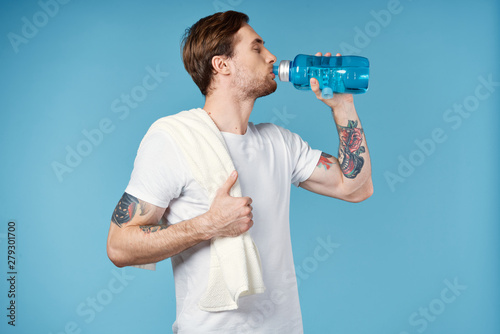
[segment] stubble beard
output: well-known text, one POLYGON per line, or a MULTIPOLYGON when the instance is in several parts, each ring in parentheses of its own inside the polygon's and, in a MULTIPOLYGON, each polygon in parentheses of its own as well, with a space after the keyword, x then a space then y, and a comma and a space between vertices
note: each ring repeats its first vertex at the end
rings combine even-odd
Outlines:
POLYGON ((239 70, 235 75, 233 82, 234 87, 238 88, 240 95, 242 99, 256 99, 260 97, 266 96, 276 91, 277 87, 277 83, 273 80, 266 77, 257 77, 253 74, 251 78, 247 73, 250 71, 239 70))

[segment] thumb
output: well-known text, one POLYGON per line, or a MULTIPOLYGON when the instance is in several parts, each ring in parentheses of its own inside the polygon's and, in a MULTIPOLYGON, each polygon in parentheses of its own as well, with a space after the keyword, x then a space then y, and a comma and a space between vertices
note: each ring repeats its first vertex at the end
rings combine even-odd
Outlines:
POLYGON ((237 171, 235 169, 230 175, 223 185, 222 184, 221 190, 228 194, 235 183, 238 177, 237 171))
POLYGON ((315 93, 316 97, 320 99, 321 97, 321 91, 319 87, 319 83, 317 79, 315 78, 311 78, 310 80, 310 84, 311 90, 315 93))

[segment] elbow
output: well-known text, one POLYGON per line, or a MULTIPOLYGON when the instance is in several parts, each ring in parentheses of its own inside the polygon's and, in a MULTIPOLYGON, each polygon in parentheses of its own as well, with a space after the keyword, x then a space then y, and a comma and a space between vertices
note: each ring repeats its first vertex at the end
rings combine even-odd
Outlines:
POLYGON ((372 196, 374 191, 373 186, 373 184, 370 179, 370 181, 367 185, 362 188, 351 194, 347 200, 347 201, 355 203, 363 202, 364 201, 372 196))
POLYGON ((364 193, 362 200, 363 201, 369 198, 373 195, 374 191, 374 189, 373 184, 371 178, 367 188, 364 193))
POLYGON ((116 267, 121 268, 122 268, 128 265, 124 262, 124 258, 122 254, 122 252, 115 247, 113 247, 112 243, 108 240, 107 247, 107 253, 108 257, 110 260, 116 267))
POLYGON ((365 192, 360 196, 357 196, 354 202, 357 203, 362 202, 366 200, 372 196, 373 194, 373 186, 371 189, 365 192))

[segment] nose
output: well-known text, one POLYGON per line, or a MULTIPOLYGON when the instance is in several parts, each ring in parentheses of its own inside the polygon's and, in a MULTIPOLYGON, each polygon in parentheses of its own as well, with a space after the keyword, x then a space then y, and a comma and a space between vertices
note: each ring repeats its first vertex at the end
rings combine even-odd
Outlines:
POLYGON ((276 56, 270 52, 267 48, 265 48, 268 54, 266 58, 266 62, 267 60, 270 64, 274 64, 277 60, 276 56))
POLYGON ((274 64, 277 60, 276 56, 270 52, 269 53, 270 56, 269 59, 270 57, 269 62, 272 64, 274 64))

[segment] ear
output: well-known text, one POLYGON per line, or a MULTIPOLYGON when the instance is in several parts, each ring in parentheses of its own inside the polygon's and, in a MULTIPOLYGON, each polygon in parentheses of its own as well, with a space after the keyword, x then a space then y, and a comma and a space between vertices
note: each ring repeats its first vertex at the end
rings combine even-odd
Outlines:
POLYGON ((213 57, 212 58, 212 66, 214 70, 214 74, 220 73, 221 74, 225 75, 230 74, 230 70, 228 64, 228 58, 224 56, 217 55, 213 57))

